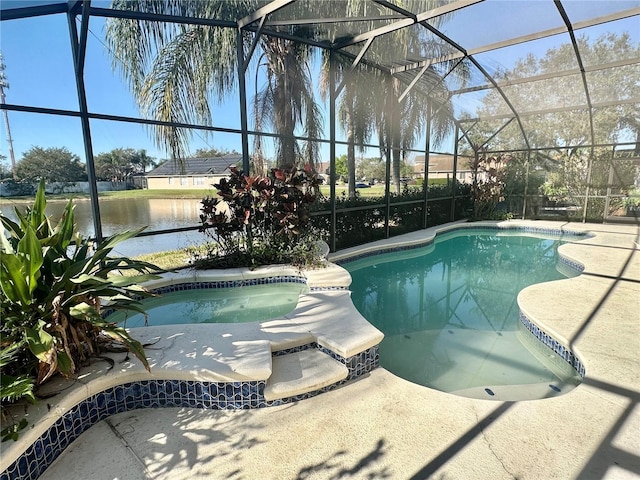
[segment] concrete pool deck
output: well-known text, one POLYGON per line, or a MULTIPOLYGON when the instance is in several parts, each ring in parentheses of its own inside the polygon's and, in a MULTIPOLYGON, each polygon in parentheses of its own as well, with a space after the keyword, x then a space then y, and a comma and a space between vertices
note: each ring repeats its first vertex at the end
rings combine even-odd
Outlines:
MULTIPOLYGON (((65 450, 40 478, 45 479, 256 479, 393 478, 481 479, 522 478, 540 479, 595 478, 623 479, 640 477, 640 263, 637 226, 630 226, 511 221, 507 224, 589 231, 595 235, 561 247, 563 254, 586 266, 580 277, 531 286, 519 294, 520 308, 559 339, 567 341, 586 366, 586 381, 568 394, 543 400, 506 402, 462 398, 409 383, 380 368, 337 389, 302 401, 280 406, 249 410, 206 410, 175 408, 137 410, 114 415, 90 428, 65 450)), ((409 240, 423 238, 428 230, 402 237, 409 240)), ((398 237, 381 243, 395 244, 398 237)))

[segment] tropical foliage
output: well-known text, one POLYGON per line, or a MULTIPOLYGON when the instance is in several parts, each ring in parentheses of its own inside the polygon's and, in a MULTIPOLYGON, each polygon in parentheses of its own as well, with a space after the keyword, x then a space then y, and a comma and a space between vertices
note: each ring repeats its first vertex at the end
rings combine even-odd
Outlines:
POLYGON ((204 257, 196 259, 194 266, 204 268, 251 266, 279 263, 314 265, 319 262, 318 239, 309 225, 309 207, 319 197, 319 188, 322 180, 308 168, 303 171, 293 167, 289 169, 273 169, 268 177, 245 175, 233 166, 229 179, 223 179, 215 186, 218 191, 218 197, 207 197, 202 200, 201 219, 201 230, 211 238, 210 248, 204 257))
MULTIPOLYGON (((524 113, 586 104, 584 90, 575 88, 576 79, 580 75, 569 70, 577 67, 574 49, 570 43, 564 43, 547 51, 541 56, 529 55, 518 60, 512 69, 496 71, 495 78, 498 83, 511 85, 505 87, 505 92, 521 114, 526 130, 528 143, 533 147, 551 147, 534 153, 527 159, 524 154, 513 154, 514 161, 507 166, 506 189, 509 198, 522 197, 526 184, 528 205, 537 205, 543 202, 577 207, 572 215, 581 219, 584 210, 588 220, 600 221, 612 212, 604 212, 604 200, 590 198, 585 208, 585 196, 588 190, 590 196, 605 196, 608 188, 613 187, 613 193, 625 195, 634 184, 638 169, 634 162, 625 160, 617 150, 613 156, 610 148, 591 148, 591 128, 588 114, 580 109, 560 109, 547 114, 522 115, 524 113), (522 81, 532 77, 542 78, 564 72, 552 80, 522 81)), ((640 95, 636 65, 624 65, 626 59, 638 57, 640 48, 627 34, 606 34, 593 39, 583 36, 576 38, 583 62, 597 62, 610 67, 592 71, 587 74, 589 93, 594 107, 600 102, 607 104, 593 109, 594 140, 597 145, 625 141, 636 142, 640 137, 639 113, 637 103, 626 101, 640 95), (623 101, 615 105, 608 101, 615 98, 623 101)), ((462 150, 471 155, 483 147, 488 140, 491 150, 505 151, 528 148, 516 121, 509 124, 487 120, 475 122, 467 137, 470 143, 462 150)), ((477 117, 488 117, 505 113, 506 107, 502 98, 497 92, 492 91, 483 98, 477 117)), ((612 203, 621 208, 621 202, 612 199, 612 203)))
MULTIPOLYGON (((261 37, 262 54, 258 63, 264 67, 267 80, 263 89, 256 93, 253 103, 254 119, 256 130, 261 131, 266 127, 272 127, 279 135, 276 139, 276 158, 278 167, 290 168, 294 166, 309 165, 314 169, 319 155, 319 144, 312 139, 321 137, 322 130, 322 118, 320 110, 315 100, 310 66, 313 50, 310 46, 279 38, 261 37), (309 138, 301 149, 294 135, 298 126, 302 126, 302 133, 309 138)), ((261 136, 254 136, 254 154, 256 158, 263 158, 261 136)), ((255 173, 264 175, 265 171, 263 162, 254 162, 255 173)))
POLYGON ((335 170, 336 178, 343 179, 343 180, 348 179, 347 155, 342 155, 335 158, 335 170))
MULTIPOLYGON (((334 65, 338 83, 344 83, 344 90, 339 99, 338 117, 347 137, 349 180, 351 184, 355 176, 355 146, 365 144, 375 133, 378 138, 382 158, 391 157, 391 179, 395 194, 401 193, 401 166, 406 150, 412 148, 425 131, 428 116, 431 115, 431 144, 438 145, 453 129, 453 107, 448 94, 448 86, 464 86, 469 76, 468 64, 464 62, 443 61, 438 66, 430 65, 421 72, 420 81, 409 87, 396 76, 362 63, 353 69, 351 59, 335 55, 334 65), (444 82, 444 75, 448 76, 448 83, 444 82)), ((427 30, 406 28, 376 39, 367 51, 366 58, 375 63, 385 64, 390 57, 442 58, 449 54, 446 44, 432 40, 427 30)), ((437 2, 415 2, 408 0, 398 3, 410 10, 424 10, 437 7, 437 2)), ((327 97, 330 56, 324 55, 322 93, 327 97)), ((447 15, 434 20, 438 23, 447 21, 447 15)), ((349 190, 350 196, 355 196, 355 190, 349 190)))
MULTIPOLYGON (((107 24, 107 42, 113 54, 113 67, 121 71, 131 88, 144 115, 161 121, 212 125, 211 100, 221 100, 236 89, 240 75, 245 75, 247 65, 244 58, 238 58, 239 45, 244 45, 243 53, 251 52, 255 71, 255 93, 252 105, 252 116, 255 131, 275 133, 277 166, 286 168, 308 164, 313 167, 318 163, 320 143, 314 140, 322 134, 321 111, 315 99, 312 72, 315 47, 264 33, 255 38, 253 33, 228 28, 177 23, 160 23, 129 19, 110 19, 107 24), (256 54, 247 46, 256 41, 256 54), (303 143, 297 136, 307 137, 303 143)), ((353 186, 355 178, 355 149, 376 133, 381 144, 383 158, 388 154, 393 159, 392 174, 396 193, 400 193, 400 163, 406 149, 412 147, 423 134, 428 112, 432 113, 431 130, 432 142, 438 144, 452 129, 452 106, 448 94, 448 86, 463 85, 469 75, 466 62, 443 61, 420 72, 420 81, 405 93, 406 83, 370 65, 386 65, 390 54, 419 58, 442 58, 452 52, 444 42, 434 40, 426 27, 400 29, 392 34, 378 37, 366 54, 367 61, 352 69, 353 59, 339 55, 325 55, 322 65, 321 90, 326 99, 328 91, 329 64, 333 64, 337 83, 345 86, 339 100, 339 121, 346 131, 349 184, 353 186)), ((139 2, 115 0, 112 7, 119 9, 196 18, 239 19, 260 8, 263 4, 255 0, 210 0, 198 2, 169 2, 158 0, 139 2)), ((355 1, 351 2, 314 2, 313 12, 320 17, 371 18, 369 30, 378 27, 375 17, 389 12, 386 6, 355 1)), ((186 129, 167 126, 155 127, 156 141, 176 158, 185 158, 191 133, 186 129)), ((333 24, 305 24, 282 27, 291 36, 315 38, 320 28, 322 36, 336 40, 344 29, 333 24)), ((265 175, 264 135, 253 135, 254 149, 252 155, 255 174, 265 175)), ((405 0, 397 2, 399 7, 412 11, 426 11, 440 6, 438 1, 405 0)), ((287 15, 303 18, 308 15, 309 4, 301 2, 286 6, 287 15)), ((448 20, 446 15, 432 19, 436 24, 448 20)), ((355 189, 350 186, 350 195, 355 196, 355 189)))
POLYGON ((110 237, 96 244, 75 231, 73 203, 69 201, 59 222, 54 226, 45 215, 46 201, 44 193, 44 182, 40 182, 33 206, 23 213, 16 209, 17 223, 4 216, 0 216, 2 226, 0 268, 1 325, 0 330, 0 364, 2 381, 0 394, 4 415, 7 404, 23 398, 34 401, 36 388, 58 373, 66 377, 71 377, 94 356, 98 355, 111 343, 116 342, 131 352, 149 369, 149 365, 142 345, 130 336, 125 329, 103 318, 103 305, 107 303, 109 309, 142 311, 138 299, 149 294, 139 283, 155 277, 156 267, 150 264, 110 255, 117 244, 136 235, 139 231, 127 232, 110 237), (127 270, 127 276, 118 273, 127 270))
MULTIPOLYGON (((356 178, 371 181, 384 182, 386 175, 386 168, 385 161, 379 157, 369 157, 365 158, 356 158, 356 178)), ((409 163, 403 159, 400 160, 400 178, 412 178, 414 174, 414 165, 409 163)))
POLYGON ((136 150, 132 148, 118 148, 108 152, 94 156, 94 161, 96 176, 99 180, 114 181, 125 181, 134 175, 146 172, 147 168, 155 164, 154 159, 148 156, 145 149, 136 150))
MULTIPOLYGON (((383 148, 383 157, 389 150, 392 163, 391 176, 396 194, 400 192, 401 186, 401 163, 406 150, 412 148, 425 128, 429 110, 436 114, 431 117, 431 137, 430 141, 436 144, 440 143, 453 128, 453 107, 446 92, 447 88, 441 81, 441 76, 434 69, 426 77, 431 79, 428 85, 417 85, 402 99, 402 95, 405 87, 397 78, 388 77, 381 83, 384 87, 383 98, 387 99, 383 112, 378 113, 376 123, 379 141, 383 148), (434 94, 434 89, 439 91, 434 94)), ((465 69, 455 70, 460 74, 465 69)))
POLYGON ((238 151, 221 148, 212 147, 208 149, 199 148, 192 154, 193 158, 208 158, 219 157, 231 154, 239 155, 238 151))
MULTIPOLYGON (((345 195, 335 199, 337 212, 336 221, 336 250, 363 244, 386 237, 385 221, 386 206, 384 197, 357 196, 349 197, 345 195)), ((471 186, 455 182, 456 201, 452 213, 452 184, 430 184, 428 188, 427 219, 427 227, 429 227, 464 218, 468 218, 472 210, 471 186)), ((391 194, 389 198, 390 204, 389 235, 394 236, 422 229, 425 215, 424 208, 424 193, 422 188, 409 188, 405 187, 399 195, 391 194)), ((326 213, 330 208, 331 199, 323 198, 313 206, 311 222, 322 238, 329 238, 332 220, 330 214, 326 213)))
MULTIPOLYGON (((584 89, 574 87, 578 81, 575 73, 560 76, 551 81, 520 82, 522 79, 566 72, 573 67, 577 67, 574 48, 567 42, 549 50, 540 58, 531 54, 518 60, 512 69, 497 72, 495 76, 497 83, 513 82, 514 86, 508 88, 507 93, 511 101, 521 113, 565 106, 583 105, 585 101, 584 89)), ((614 106, 596 108, 594 112, 595 144, 615 142, 627 136, 634 140, 640 135, 640 119, 637 103, 626 101, 640 96, 640 86, 637 81, 638 73, 635 64, 617 67, 595 70, 587 75, 589 90, 593 102, 618 98, 623 101, 614 106)), ((530 145, 544 147, 555 146, 560 150, 566 146, 577 147, 590 144, 589 116, 577 110, 568 110, 526 117, 526 127, 530 145)), ((576 38, 583 62, 597 62, 601 64, 614 64, 623 60, 640 56, 640 46, 626 34, 619 35, 607 34, 594 39, 583 36, 576 38)), ((523 147, 522 135, 518 128, 507 128, 492 140, 492 146, 501 149, 523 147)), ((504 100, 494 91, 484 98, 478 116, 505 113, 504 100)), ((495 132, 495 124, 492 132, 475 142, 480 145, 495 132)), ((482 132, 481 121, 473 130, 482 132)))
MULTIPOLYGON (((129 84, 144 115, 153 119, 171 122, 212 125, 211 100, 220 100, 237 89, 239 68, 237 51, 238 33, 236 29, 182 24, 149 22, 126 19, 109 19, 105 36, 113 56, 114 68, 119 69, 129 84)), ((321 130, 320 112, 314 100, 309 63, 312 51, 310 47, 281 38, 262 36, 257 64, 264 68, 267 81, 265 87, 256 92, 253 104, 255 126, 257 130, 271 125, 280 136, 276 139, 277 161, 278 166, 300 165, 304 161, 313 166, 317 158, 317 145, 311 141, 301 150, 293 136, 297 127, 301 127, 303 135, 317 137, 321 130)), ((144 2, 131 2, 127 0, 114 0, 113 7, 118 9, 199 18, 241 18, 249 11, 258 9, 262 3, 254 0, 236 1, 167 2, 162 0, 148 0, 144 2)), ((187 129, 163 126, 155 128, 155 141, 178 159, 187 157, 190 133, 187 129)), ((260 137, 256 137, 256 159, 261 157, 260 137)), ((256 162, 256 172, 261 173, 261 162, 256 162)))

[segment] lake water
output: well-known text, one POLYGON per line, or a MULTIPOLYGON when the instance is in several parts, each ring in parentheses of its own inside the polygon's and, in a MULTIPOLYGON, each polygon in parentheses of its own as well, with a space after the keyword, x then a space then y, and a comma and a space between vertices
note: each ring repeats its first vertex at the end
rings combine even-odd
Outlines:
MULTIPOLYGON (((127 230, 145 227, 147 231, 199 226, 200 199, 178 199, 120 198, 118 199, 100 199, 100 211, 103 228, 103 235, 107 236, 127 230)), ((127 256, 133 256, 143 253, 172 250, 204 243, 208 238, 202 233, 195 231, 148 236, 132 239, 122 243, 117 248, 117 253, 127 256)), ((93 236, 94 232, 90 200, 86 199, 74 200, 75 208, 75 217, 78 229, 84 236, 93 236)), ((47 213, 55 223, 60 217, 66 204, 64 200, 47 200, 47 213)), ((0 212, 15 221, 14 205, 23 210, 32 203, 16 203, 9 200, 0 200, 0 212)))

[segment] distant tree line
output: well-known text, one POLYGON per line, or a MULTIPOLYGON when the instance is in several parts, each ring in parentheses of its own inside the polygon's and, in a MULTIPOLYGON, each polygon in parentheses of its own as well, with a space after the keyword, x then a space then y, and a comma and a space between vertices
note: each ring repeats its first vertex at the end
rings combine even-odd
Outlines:
POLYGON ((58 147, 46 148, 34 146, 23 154, 22 158, 16 163, 16 180, 24 182, 37 182, 41 179, 51 182, 59 181, 64 182, 87 181, 86 167, 80 160, 78 156, 72 153, 65 147, 58 147))
POLYGON ((223 148, 219 148, 211 147, 213 148, 206 149, 198 148, 192 156, 194 158, 210 158, 219 157, 232 154, 239 155, 239 152, 234 149, 230 150, 223 148))
POLYGON ((98 180, 109 181, 124 181, 134 175, 142 174, 146 172, 148 167, 153 167, 155 164, 155 159, 147 155, 146 150, 142 149, 136 150, 132 148, 118 148, 109 152, 100 154, 94 157, 94 161, 96 176, 98 180))
MULTIPOLYGON (((72 153, 65 147, 53 147, 45 148, 38 146, 33 146, 23 154, 22 158, 16 163, 16 180, 20 182, 37 182, 43 179, 48 182, 73 182, 88 181, 86 165, 82 163, 78 155, 72 153)), ((125 181, 133 175, 144 173, 150 167, 155 166, 155 159, 147 155, 146 149, 117 148, 108 152, 99 154, 94 157, 95 172, 97 180, 104 181, 125 181)))
MULTIPOLYGON (((16 163, 16 181, 27 183, 36 183, 43 179, 48 182, 79 182, 88 180, 86 164, 81 161, 79 156, 74 154, 65 147, 47 147, 33 146, 23 154, 21 159, 16 163)), ((163 162, 149 156, 145 149, 138 149, 121 147, 94 156, 95 173, 97 181, 126 181, 135 175, 143 174, 163 162)), ((229 154, 238 154, 238 151, 212 147, 208 149, 197 149, 192 156, 196 158, 209 158, 223 156, 229 154)), ((2 162, 6 158, 0 154, 0 178, 11 178, 11 171, 2 162)))

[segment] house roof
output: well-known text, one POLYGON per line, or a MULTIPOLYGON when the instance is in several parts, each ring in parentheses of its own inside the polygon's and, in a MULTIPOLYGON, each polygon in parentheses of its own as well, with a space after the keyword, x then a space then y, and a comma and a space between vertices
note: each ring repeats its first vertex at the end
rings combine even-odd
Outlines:
POLYGON ((175 160, 169 160, 150 171, 146 173, 147 177, 189 175, 187 176, 200 175, 221 175, 229 173, 229 167, 236 165, 242 160, 242 155, 238 154, 228 154, 220 157, 198 158, 187 158, 182 160, 182 162, 175 160))

